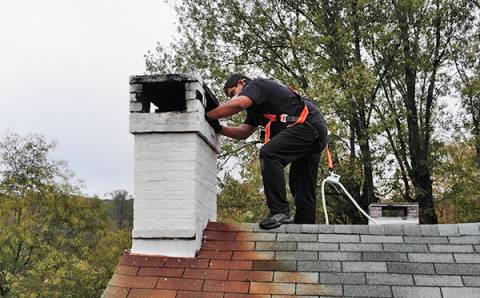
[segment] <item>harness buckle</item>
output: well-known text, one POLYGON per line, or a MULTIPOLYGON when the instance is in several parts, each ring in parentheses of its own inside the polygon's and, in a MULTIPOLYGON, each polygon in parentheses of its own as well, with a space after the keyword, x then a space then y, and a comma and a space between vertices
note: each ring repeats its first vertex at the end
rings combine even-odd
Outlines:
POLYGON ((259 140, 261 143, 265 143, 266 137, 266 131, 265 127, 260 125, 259 128, 259 140))
POLYGON ((289 116, 286 114, 282 114, 278 116, 280 117, 279 118, 280 122, 286 123, 287 122, 287 118, 289 116))

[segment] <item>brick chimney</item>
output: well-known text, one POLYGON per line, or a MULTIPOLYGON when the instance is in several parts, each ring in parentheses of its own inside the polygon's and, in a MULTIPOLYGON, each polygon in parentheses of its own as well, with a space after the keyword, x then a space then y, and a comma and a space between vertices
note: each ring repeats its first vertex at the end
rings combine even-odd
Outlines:
POLYGON ((195 75, 168 74, 164 75, 130 76, 130 132, 134 135, 135 191, 132 253, 136 254, 187 257, 193 257, 201 245, 202 233, 208 221, 216 221, 216 164, 219 145, 219 138, 204 117, 205 111, 213 108, 218 104, 218 100, 203 82, 202 77, 195 75))

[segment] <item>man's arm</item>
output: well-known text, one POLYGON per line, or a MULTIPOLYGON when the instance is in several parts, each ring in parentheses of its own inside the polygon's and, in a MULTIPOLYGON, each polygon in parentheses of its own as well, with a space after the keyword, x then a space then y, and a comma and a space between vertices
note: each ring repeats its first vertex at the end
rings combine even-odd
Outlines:
POLYGON ((220 133, 225 136, 236 139, 246 139, 255 132, 256 128, 257 127, 247 124, 243 124, 237 127, 222 127, 222 128, 220 133))
POLYGON ((216 108, 206 113, 207 117, 210 119, 216 119, 229 117, 242 111, 253 105, 253 100, 246 96, 238 96, 222 104, 216 108))

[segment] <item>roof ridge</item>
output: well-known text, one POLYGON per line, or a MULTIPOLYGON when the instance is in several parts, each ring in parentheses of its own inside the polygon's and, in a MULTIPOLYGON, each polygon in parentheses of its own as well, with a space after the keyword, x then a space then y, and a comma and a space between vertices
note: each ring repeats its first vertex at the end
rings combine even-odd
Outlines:
POLYGON ((480 222, 470 223, 444 224, 396 224, 374 225, 336 225, 314 224, 285 224, 277 228, 269 230, 261 229, 257 223, 238 223, 216 222, 209 222, 206 230, 212 231, 237 232, 251 232, 274 233, 330 234, 350 234, 373 235, 398 236, 474 236, 480 235, 480 222))

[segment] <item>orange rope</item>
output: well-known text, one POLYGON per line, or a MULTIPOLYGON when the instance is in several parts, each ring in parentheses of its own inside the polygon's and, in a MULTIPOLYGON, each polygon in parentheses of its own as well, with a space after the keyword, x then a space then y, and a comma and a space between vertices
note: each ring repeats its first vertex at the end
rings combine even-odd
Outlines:
POLYGON ((328 144, 326 146, 327 156, 327 160, 328 168, 331 172, 333 169, 333 162, 331 153, 329 149, 328 144))

